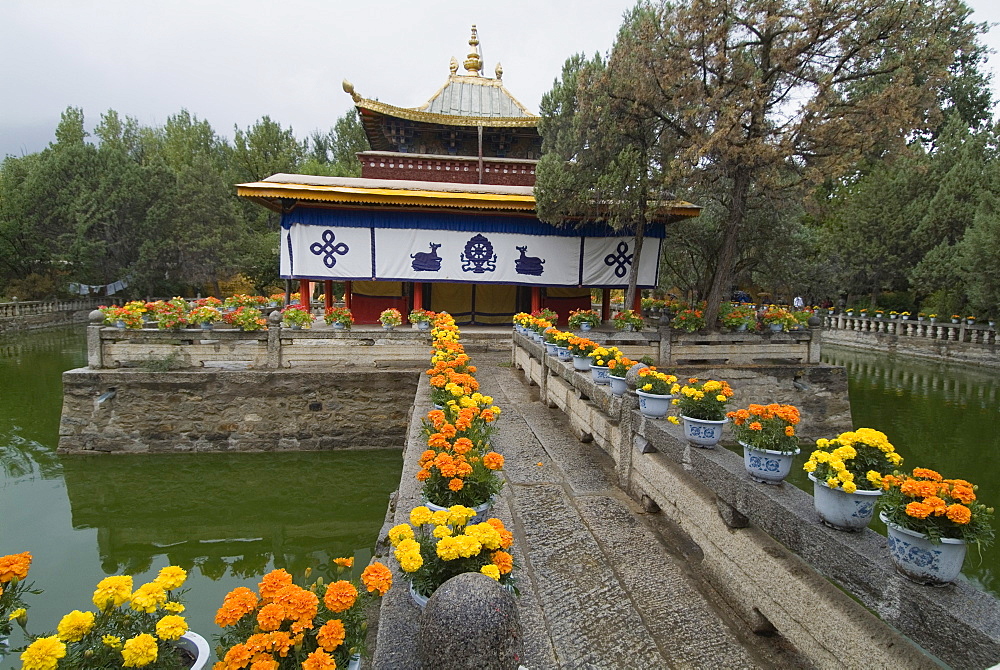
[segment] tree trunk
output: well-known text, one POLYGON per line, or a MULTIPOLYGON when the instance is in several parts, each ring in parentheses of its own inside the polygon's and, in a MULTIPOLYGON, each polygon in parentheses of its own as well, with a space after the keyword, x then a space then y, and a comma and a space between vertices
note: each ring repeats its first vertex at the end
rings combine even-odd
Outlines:
POLYGON ((643 246, 645 223, 645 208, 643 207, 640 212, 640 216, 636 226, 634 252, 629 277, 628 287, 626 292, 625 303, 623 307, 627 310, 632 308, 635 302, 635 298, 637 290, 637 283, 642 246, 643 246))
POLYGON ((715 330, 720 304, 730 287, 733 275, 733 266, 737 248, 738 236, 745 213, 750 184, 750 173, 745 167, 736 170, 732 187, 730 206, 721 249, 717 258, 717 266, 707 298, 704 315, 707 329, 715 330))

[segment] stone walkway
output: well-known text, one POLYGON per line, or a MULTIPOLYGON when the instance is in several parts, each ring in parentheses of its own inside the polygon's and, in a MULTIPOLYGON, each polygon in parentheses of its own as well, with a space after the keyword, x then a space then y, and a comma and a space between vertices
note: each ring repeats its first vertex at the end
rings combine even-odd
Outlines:
MULTIPOLYGON (((753 635, 744 622, 731 619, 708 585, 697 578, 698 549, 656 515, 647 514, 615 485, 611 460, 595 446, 578 442, 559 410, 545 407, 509 365, 509 353, 474 354, 482 392, 492 395, 503 410, 493 447, 505 455, 506 486, 494 513, 515 533, 515 558, 519 566, 519 612, 524 633, 525 665, 532 670, 554 668, 714 668, 801 667, 801 661, 777 639, 753 635)), ((416 641, 420 613, 404 589, 392 589, 383 604, 373 668, 418 668, 416 641)), ((404 456, 404 474, 395 513, 386 526, 406 520, 410 508, 419 503, 419 491, 411 477, 420 448, 409 448, 404 456)), ((419 386, 414 413, 430 403, 424 384, 419 386)), ((410 443, 418 436, 419 422, 412 421, 410 443)))

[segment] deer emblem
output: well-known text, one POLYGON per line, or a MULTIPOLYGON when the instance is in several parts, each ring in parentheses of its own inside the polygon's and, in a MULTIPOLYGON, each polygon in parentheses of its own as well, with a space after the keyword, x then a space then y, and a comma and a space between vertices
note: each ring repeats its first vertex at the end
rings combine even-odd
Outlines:
POLYGON ((516 250, 520 252, 520 257, 515 260, 515 269, 518 274, 538 276, 542 275, 543 271, 543 265, 546 260, 536 257, 526 256, 527 246, 515 246, 516 250))
POLYGON ((411 255, 412 261, 411 266, 414 271, 427 271, 436 272, 440 270, 442 260, 437 254, 437 249, 441 247, 441 244, 435 243, 429 243, 431 250, 430 252, 419 252, 411 255))

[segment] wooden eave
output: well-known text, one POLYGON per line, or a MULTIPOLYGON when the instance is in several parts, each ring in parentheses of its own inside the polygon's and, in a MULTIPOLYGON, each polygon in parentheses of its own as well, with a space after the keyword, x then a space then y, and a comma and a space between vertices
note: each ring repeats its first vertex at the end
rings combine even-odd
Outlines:
POLYGON ((362 98, 354 101, 357 108, 392 117, 423 123, 474 128, 481 126, 485 128, 536 128, 540 120, 539 116, 511 117, 471 116, 442 114, 423 111, 416 109, 398 107, 377 101, 362 98))

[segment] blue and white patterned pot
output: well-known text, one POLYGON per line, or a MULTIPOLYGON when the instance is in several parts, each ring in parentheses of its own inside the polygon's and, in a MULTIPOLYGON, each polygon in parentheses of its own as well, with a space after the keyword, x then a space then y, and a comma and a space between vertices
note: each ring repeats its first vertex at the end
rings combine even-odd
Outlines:
POLYGON ((740 443, 744 450, 744 462, 746 470, 751 479, 760 483, 775 485, 781 484, 790 472, 795 456, 801 452, 797 447, 793 453, 786 453, 779 451, 755 448, 740 441, 740 443))
POLYGON ((882 491, 869 491, 859 490, 854 493, 848 493, 839 488, 831 488, 824 482, 815 477, 812 472, 807 475, 814 482, 814 507, 822 523, 838 530, 853 532, 859 532, 868 526, 874 515, 874 510, 882 491))
POLYGON ((612 394, 616 396, 624 395, 627 390, 627 385, 625 377, 616 377, 612 375, 609 375, 609 381, 612 394))
POLYGON ((910 530, 889 522, 883 512, 880 517, 887 527, 889 555, 898 572, 912 581, 925 585, 944 586, 956 580, 960 574, 966 552, 966 543, 962 540, 950 538, 942 538, 940 543, 932 543, 925 534, 910 530))
POLYGON ((590 370, 591 366, 591 358, 587 356, 578 356, 574 355, 573 358, 574 369, 578 371, 585 371, 590 370))
POLYGON ((599 366, 591 365, 590 371, 591 370, 593 381, 599 385, 605 385, 610 384, 610 378, 608 366, 599 366))
POLYGON ((557 355, 559 360, 564 361, 571 361, 572 356, 567 347, 560 346, 557 350, 557 355))
POLYGON ((684 436, 687 441, 698 447, 707 448, 713 448, 721 439, 724 426, 728 420, 710 420, 696 419, 682 415, 681 417, 683 424, 684 436))
POLYGON ((640 390, 636 390, 636 394, 639 399, 639 408, 642 415, 651 418, 661 418, 666 415, 671 406, 672 395, 663 395, 646 393, 640 390))
POLYGON ((556 356, 558 352, 558 345, 553 343, 546 343, 545 345, 547 354, 550 356, 556 356))

